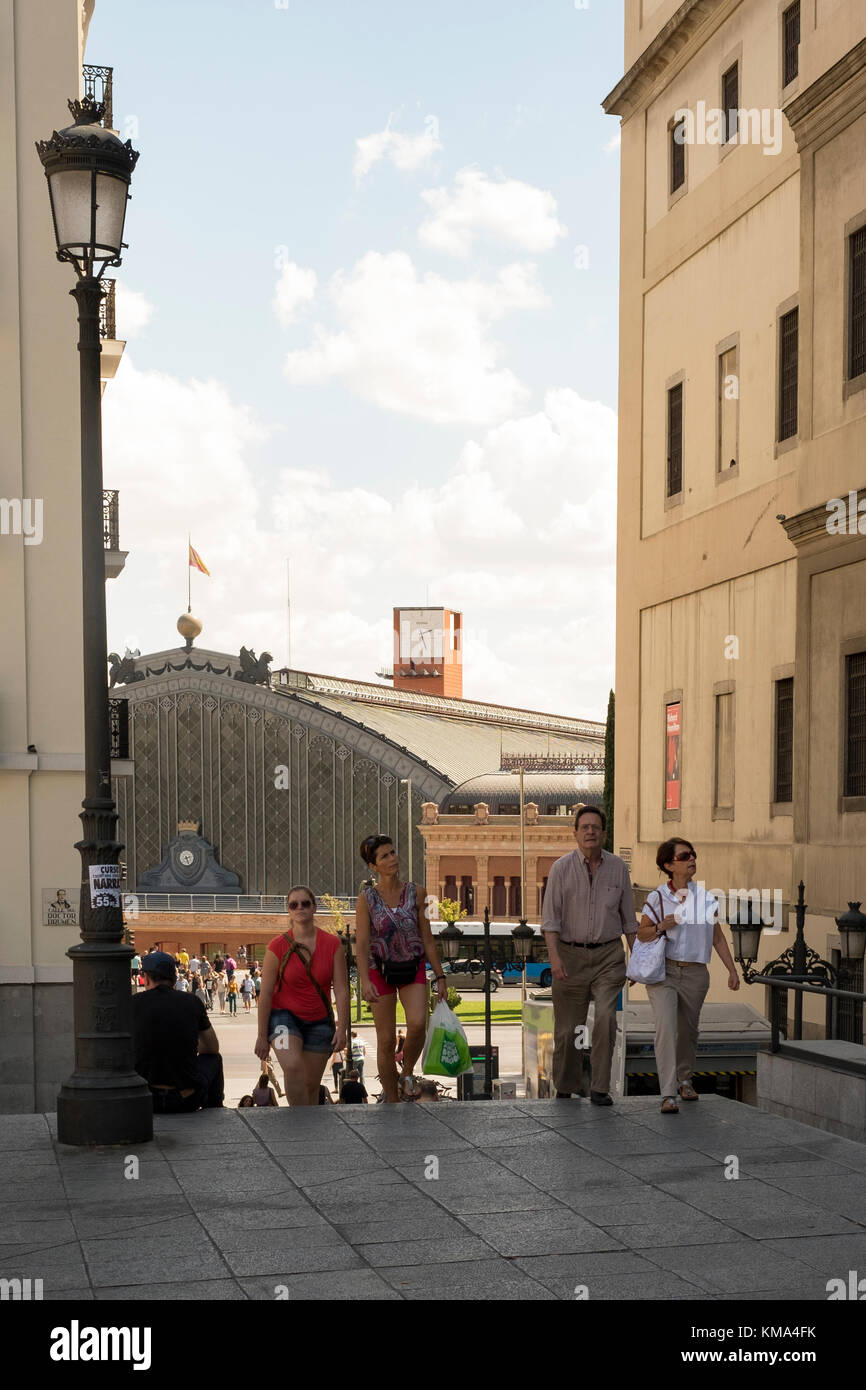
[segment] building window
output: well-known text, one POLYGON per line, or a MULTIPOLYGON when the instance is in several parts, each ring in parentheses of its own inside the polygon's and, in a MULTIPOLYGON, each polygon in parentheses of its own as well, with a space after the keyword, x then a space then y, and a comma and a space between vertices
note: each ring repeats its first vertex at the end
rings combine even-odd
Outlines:
POLYGON ((734 696, 731 692, 715 695, 715 748, 714 771, 714 810, 718 812, 723 811, 733 811, 734 801, 734 763, 733 732, 734 696))
POLYGON ((493 882, 493 917, 503 917, 507 915, 507 893, 504 876, 495 876, 493 882))
POLYGON ((846 737, 845 760, 845 797, 866 797, 866 651, 846 656, 846 737))
POLYGON ((866 373, 866 226, 854 233, 849 239, 849 319, 850 323, 849 344, 849 380, 866 373))
POLYGON ((723 143, 729 143, 737 136, 738 130, 739 87, 738 72, 738 63, 735 62, 725 73, 722 78, 722 108, 725 114, 725 138, 723 143))
POLYGON ((779 319, 779 442, 795 436, 798 430, 798 308, 795 307, 779 319))
POLYGON ((786 86, 797 77, 799 68, 798 64, 800 37, 800 0, 797 0, 783 12, 782 19, 783 53, 783 85, 786 86))
POLYGON ((673 497, 682 492, 683 482, 683 458, 682 454, 683 434, 683 384, 681 382, 668 390, 667 432, 668 436, 667 475, 667 497, 673 497))
POLYGON ((459 901, 461 907, 470 917, 474 911, 474 890, 472 876, 462 876, 459 901))
POLYGON ((444 884, 444 897, 452 902, 458 900, 456 876, 450 875, 445 877, 444 884))
POLYGON ((774 801, 780 803, 790 803, 793 799, 793 676, 775 681, 775 737, 774 760, 774 801))
POLYGON ((519 877, 510 877, 509 889, 508 916, 521 916, 521 885, 519 877))
POLYGON ((685 183, 685 138, 686 130, 685 121, 682 119, 672 127, 670 134, 670 193, 676 192, 685 183))
POLYGON ((738 414, 739 392, 738 349, 736 345, 718 354, 717 388, 718 410, 718 441, 717 470, 721 473, 736 467, 738 459, 738 414))

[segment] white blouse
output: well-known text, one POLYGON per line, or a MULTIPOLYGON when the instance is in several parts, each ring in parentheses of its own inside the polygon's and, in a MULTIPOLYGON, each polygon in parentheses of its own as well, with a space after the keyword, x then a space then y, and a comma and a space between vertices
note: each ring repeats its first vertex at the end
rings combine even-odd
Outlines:
POLYGON ((718 900, 701 885, 694 882, 687 884, 687 889, 674 892, 667 881, 649 894, 641 911, 651 920, 674 914, 678 925, 667 931, 665 957, 669 959, 709 964, 712 952, 714 927, 718 914, 718 900))

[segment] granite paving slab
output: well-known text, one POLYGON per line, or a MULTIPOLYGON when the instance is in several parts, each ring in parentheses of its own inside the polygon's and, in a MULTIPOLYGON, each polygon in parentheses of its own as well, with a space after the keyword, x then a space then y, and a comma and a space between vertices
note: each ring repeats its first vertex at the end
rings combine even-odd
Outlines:
POLYGON ((126 1177, 129 1146, 88 1150, 56 1145, 55 1116, 0 1117, 0 1179, 10 1212, 0 1239, 0 1278, 43 1278, 45 1297, 262 1300, 267 1299, 574 1301, 585 1284, 591 1299, 716 1301, 730 1297, 826 1299, 826 1279, 866 1269, 866 1147, 714 1096, 670 1118, 659 1115, 657 1097, 619 1101, 610 1110, 576 1102, 520 1102, 202 1112, 196 1116, 155 1118, 155 1144, 133 1146, 139 1176, 126 1177), (724 1160, 732 1153, 740 1159, 740 1179, 726 1180, 724 1160))
MULTIPOLYGON (((251 1300, 273 1300, 279 1297, 286 1298, 290 1301, 326 1301, 338 1304, 342 1301, 402 1301, 402 1296, 372 1269, 363 1268, 322 1272, 288 1273, 283 1271, 271 1277, 240 1278, 237 1283, 251 1300)), ((335 1321, 342 1318, 342 1309, 334 1308, 335 1321)))
POLYGON ((711 1294, 716 1292, 737 1293, 742 1297, 750 1297, 753 1291, 774 1291, 778 1297, 796 1297, 816 1292, 820 1278, 816 1271, 804 1262, 793 1257, 784 1258, 761 1242, 743 1239, 722 1244, 710 1244, 699 1246, 677 1246, 649 1249, 643 1252, 649 1262, 692 1282, 711 1294))

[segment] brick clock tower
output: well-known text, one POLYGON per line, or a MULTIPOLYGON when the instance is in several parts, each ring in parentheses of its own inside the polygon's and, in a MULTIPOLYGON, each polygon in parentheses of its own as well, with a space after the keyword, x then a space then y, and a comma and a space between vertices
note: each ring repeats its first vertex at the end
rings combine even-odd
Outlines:
POLYGON ((397 689, 462 698, 462 615, 443 608, 394 608, 394 654, 393 685, 397 689))

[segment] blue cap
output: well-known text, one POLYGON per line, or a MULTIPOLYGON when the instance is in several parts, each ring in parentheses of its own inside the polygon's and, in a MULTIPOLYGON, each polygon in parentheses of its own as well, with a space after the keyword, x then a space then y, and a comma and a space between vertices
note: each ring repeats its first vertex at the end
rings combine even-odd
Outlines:
POLYGON ((145 955, 142 959, 141 966, 142 972, 150 975, 155 978, 173 981, 176 977, 176 964, 174 958, 166 952, 155 951, 145 955))

